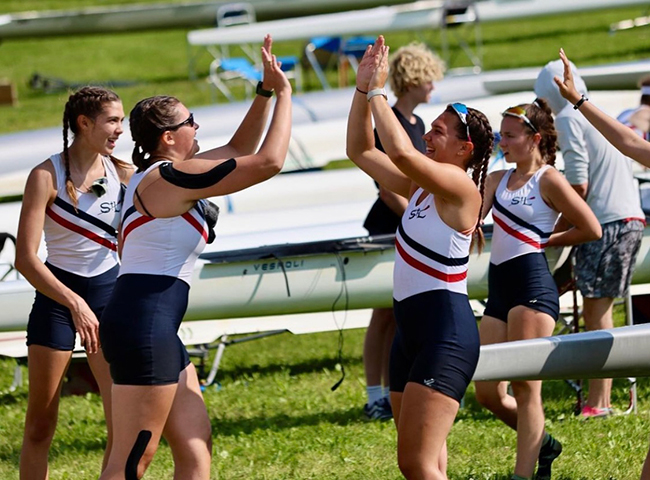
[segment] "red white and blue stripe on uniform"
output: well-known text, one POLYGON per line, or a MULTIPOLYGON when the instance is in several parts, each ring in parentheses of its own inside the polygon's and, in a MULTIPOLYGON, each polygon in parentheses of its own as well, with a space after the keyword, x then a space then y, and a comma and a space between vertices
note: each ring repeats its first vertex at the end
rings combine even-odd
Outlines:
POLYGON ((491 263, 498 265, 513 258, 526 254, 543 252, 552 233, 559 214, 546 204, 542 196, 540 182, 545 171, 552 167, 546 165, 539 170, 522 186, 516 190, 509 190, 507 185, 514 168, 504 174, 495 192, 492 207, 492 215, 494 223, 494 227, 491 245, 491 263))
POLYGON ((75 207, 57 196, 52 205, 46 209, 46 215, 60 226, 110 250, 117 251, 117 232, 114 227, 87 213, 81 210, 75 209, 75 207))
POLYGON ((177 277, 190 285, 196 260, 205 247, 208 237, 208 231, 203 201, 199 201, 193 208, 181 215, 167 218, 157 218, 139 213, 133 204, 134 193, 143 178, 152 170, 159 167, 162 161, 155 163, 143 172, 136 172, 129 183, 124 200, 124 209, 122 217, 122 263, 119 275, 130 274, 145 274, 177 277))
POLYGON ((416 294, 441 289, 463 294, 467 294, 467 274, 469 259, 469 248, 471 241, 471 236, 459 232, 448 226, 439 216, 435 206, 434 197, 431 193, 417 205, 415 204, 423 190, 419 189, 413 196, 398 227, 395 240, 396 252, 394 276, 394 298, 399 301, 416 294))
POLYGON ((65 163, 60 153, 49 157, 56 174, 57 195, 53 203, 46 208, 43 228, 47 252, 47 262, 55 267, 80 276, 93 277, 108 271, 118 263, 117 248, 117 234, 116 229, 119 223, 122 200, 122 187, 116 167, 108 156, 102 158, 106 179, 107 192, 100 197, 91 192, 77 191, 77 202, 76 207, 66 191, 66 176, 65 163))

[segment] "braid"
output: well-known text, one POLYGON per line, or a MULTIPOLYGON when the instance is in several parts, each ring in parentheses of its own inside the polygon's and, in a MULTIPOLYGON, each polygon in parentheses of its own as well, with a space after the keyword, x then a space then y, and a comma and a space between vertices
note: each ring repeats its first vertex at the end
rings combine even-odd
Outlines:
POLYGON ((490 124, 486 116, 481 112, 474 109, 468 108, 467 120, 474 149, 470 160, 467 167, 473 169, 472 178, 478 189, 481 196, 481 206, 479 210, 476 228, 473 235, 471 249, 476 242, 479 254, 483 250, 485 243, 484 233, 480 225, 482 220, 482 211, 484 200, 485 181, 487 177, 487 173, 489 161, 492 154, 494 142, 494 135, 490 124))
POLYGON ((66 104, 63 117, 63 154, 65 173, 65 179, 66 191, 73 203, 73 206, 76 208, 78 204, 78 200, 75 187, 72 181, 70 171, 70 161, 68 139, 69 120, 70 100, 66 104))

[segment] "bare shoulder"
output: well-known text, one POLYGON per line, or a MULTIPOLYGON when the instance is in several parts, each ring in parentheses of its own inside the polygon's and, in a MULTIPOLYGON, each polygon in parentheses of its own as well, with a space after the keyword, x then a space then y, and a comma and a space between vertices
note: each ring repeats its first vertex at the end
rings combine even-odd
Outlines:
POLYGON ((509 170, 503 169, 505 170, 500 170, 492 172, 487 176, 486 181, 487 185, 492 185, 497 183, 500 182, 503 177, 507 172, 509 170))
POLYGON ((541 176, 540 181, 540 185, 542 189, 546 187, 561 187, 569 184, 568 182, 562 173, 560 173, 556 168, 552 167, 545 170, 541 176))

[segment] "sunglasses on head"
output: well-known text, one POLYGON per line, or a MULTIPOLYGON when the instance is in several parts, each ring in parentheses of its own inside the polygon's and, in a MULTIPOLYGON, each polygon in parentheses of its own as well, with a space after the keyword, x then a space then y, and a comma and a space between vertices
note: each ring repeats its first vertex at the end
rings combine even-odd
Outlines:
POLYGON ((449 105, 454 111, 458 116, 463 124, 466 128, 467 141, 471 142, 471 137, 467 120, 468 114, 468 109, 466 105, 461 103, 453 103, 449 105))
POLYGON ((526 115, 526 111, 523 107, 515 106, 508 109, 502 113, 502 116, 511 116, 523 120, 525 124, 529 126, 536 134, 538 131, 526 115))
POLYGON ((187 125, 193 128, 195 127, 195 121, 194 123, 193 113, 190 113, 189 117, 185 120, 179 124, 164 128, 166 129, 164 130, 174 131, 186 125, 187 125))

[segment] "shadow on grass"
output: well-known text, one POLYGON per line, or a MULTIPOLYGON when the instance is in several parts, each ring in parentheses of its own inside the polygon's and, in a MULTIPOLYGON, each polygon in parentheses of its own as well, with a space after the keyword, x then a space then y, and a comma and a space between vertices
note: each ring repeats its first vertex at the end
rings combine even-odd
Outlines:
POLYGON ((237 436, 243 434, 250 434, 257 430, 270 430, 277 431, 289 429, 297 427, 305 427, 318 425, 323 423, 341 426, 347 426, 353 424, 367 423, 360 407, 354 407, 349 409, 330 412, 317 412, 301 415, 290 416, 285 414, 256 416, 252 418, 234 419, 224 419, 212 418, 211 420, 213 436, 237 436))
MULTIPOLYGON (((312 358, 295 363, 274 363, 266 365, 253 364, 248 366, 236 366, 220 369, 218 375, 218 380, 222 381, 225 379, 232 381, 255 374, 262 375, 268 375, 288 371, 289 375, 297 375, 318 372, 325 370, 335 370, 339 362, 338 358, 312 358)), ((362 362, 361 358, 357 357, 343 357, 343 363, 345 367, 352 367, 359 366, 362 362)))
POLYGON ((8 392, 0 393, 0 405, 12 405, 25 402, 28 394, 26 390, 18 390, 20 391, 8 392))

